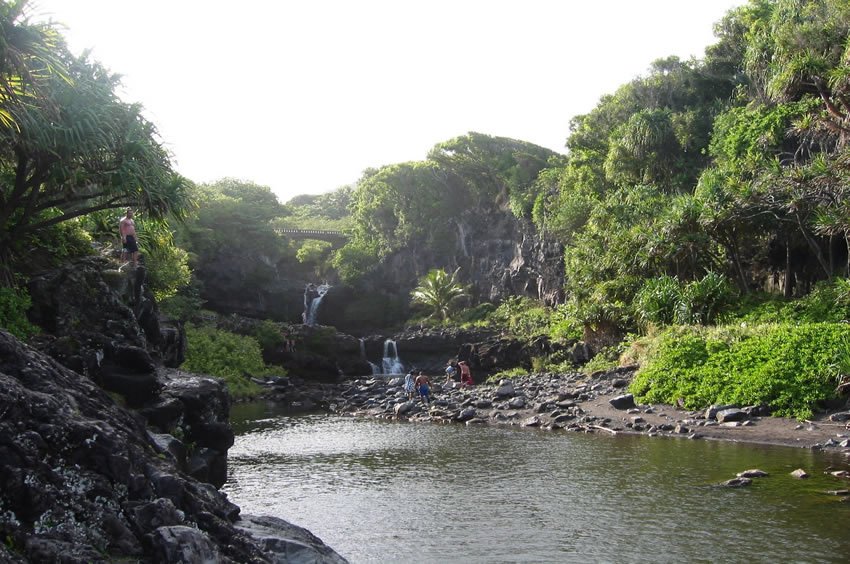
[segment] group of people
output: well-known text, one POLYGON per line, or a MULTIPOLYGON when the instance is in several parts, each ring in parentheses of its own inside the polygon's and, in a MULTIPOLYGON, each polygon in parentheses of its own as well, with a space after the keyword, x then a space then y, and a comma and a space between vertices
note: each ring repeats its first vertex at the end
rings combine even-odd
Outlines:
MULTIPOLYGON (((411 369, 405 376, 404 387, 408 395, 408 399, 412 401, 418 396, 424 404, 430 405, 430 399, 431 383, 429 378, 420 370, 411 369)), ((460 377, 459 384, 460 388, 471 387, 474 383, 471 374, 470 367, 466 361, 457 362, 451 359, 448 363, 445 371, 446 375, 446 380, 444 384, 453 386, 458 382, 456 378, 459 372, 460 377)))

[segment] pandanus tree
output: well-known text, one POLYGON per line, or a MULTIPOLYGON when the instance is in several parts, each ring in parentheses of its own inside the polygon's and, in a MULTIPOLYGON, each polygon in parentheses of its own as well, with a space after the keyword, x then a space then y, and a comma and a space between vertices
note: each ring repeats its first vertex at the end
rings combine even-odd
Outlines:
POLYGON ((446 320, 454 307, 459 300, 467 295, 463 287, 457 280, 459 269, 455 270, 450 276, 445 270, 439 269, 430 270, 421 280, 419 284, 411 293, 413 304, 422 306, 431 312, 429 317, 446 320))
POLYGON ((0 26, 3 36, 0 46, 0 107, 4 116, 0 119, 0 266, 3 282, 9 283, 15 259, 26 239, 54 225, 98 211, 132 206, 154 218, 180 214, 186 202, 187 181, 172 170, 170 156, 160 141, 155 126, 144 117, 140 105, 122 102, 116 92, 119 78, 85 56, 75 57, 44 27, 34 27, 25 19, 24 2, 0 4, 0 26), (23 45, 11 44, 14 38, 23 45))

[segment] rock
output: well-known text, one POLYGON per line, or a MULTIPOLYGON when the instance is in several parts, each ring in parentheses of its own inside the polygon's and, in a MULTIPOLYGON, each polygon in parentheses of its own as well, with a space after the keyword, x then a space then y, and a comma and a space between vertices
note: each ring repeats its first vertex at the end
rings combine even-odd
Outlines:
POLYGON ((515 389, 513 383, 509 380, 501 380, 498 387, 494 392, 494 396, 497 398, 502 398, 513 397, 515 394, 515 389))
POLYGON ((282 564, 346 564, 347 561, 335 552, 316 536, 309 531, 303 528, 274 517, 245 515, 235 523, 236 528, 244 532, 257 541, 271 562, 282 564))
POLYGON ((681 424, 678 424, 674 427, 673 432, 677 434, 688 434, 690 431, 687 427, 681 424))
POLYGON ((750 478, 767 477, 768 473, 759 469, 751 469, 736 473, 737 477, 750 478))
POLYGON ((521 425, 524 427, 539 427, 542 423, 541 418, 535 415, 528 418, 523 421, 521 425))
POLYGON ((469 407, 464 409, 457 415, 456 420, 460 422, 464 422, 472 419, 476 416, 477 412, 474 408, 469 407))
POLYGON ((729 409, 737 409, 738 406, 732 405, 727 405, 721 404, 719 405, 712 405, 707 408, 705 412, 705 419, 710 420, 715 419, 718 412, 729 409))
POLYGON ((413 411, 415 407, 415 403, 411 401, 404 401, 406 402, 399 403, 394 406, 393 410, 396 415, 404 415, 408 414, 413 411))
POLYGON ((165 526, 157 528, 150 536, 150 541, 155 559, 160 562, 218 562, 222 560, 219 550, 206 533, 197 529, 187 526, 179 525, 177 526, 165 526))
POLYGON ((841 489, 837 490, 827 490, 825 493, 829 495, 842 496, 850 496, 850 490, 844 489, 841 489))
MULTIPOLYGON (((0 500, 5 515, 13 515, 15 522, 0 518, 0 535, 8 546, 15 546, 17 562, 269 562, 259 543, 233 526, 240 510, 218 490, 181 472, 170 456, 161 454, 174 450, 171 438, 148 434, 141 417, 120 406, 90 379, 82 377, 49 357, 21 343, 5 332, 0 330, 0 397, 4 398, 0 424, 0 476, 4 476, 0 500)), ((227 469, 222 454, 198 445, 190 466, 202 461, 209 480, 222 482, 227 469)), ((199 418, 196 423, 215 424, 215 415, 227 407, 214 393, 194 396, 204 405, 192 406, 186 413, 199 418)), ((215 441, 227 440, 227 433, 216 427, 215 441)))
POLYGON ((832 471, 828 473, 834 477, 844 479, 850 479, 850 471, 842 470, 838 471, 832 471))
POLYGON ((480 409, 487 409, 492 407, 492 401, 486 398, 484 399, 473 400, 472 404, 473 406, 480 409))
POLYGON ((521 409, 525 407, 527 403, 525 398, 521 396, 512 398, 508 403, 508 406, 513 409, 521 409))
POLYGON ((610 399, 609 402, 615 409, 624 410, 636 407, 634 400, 633 394, 623 394, 610 399))
POLYGON ((809 475, 805 470, 801 469, 796 469, 789 474, 792 476, 798 479, 805 479, 809 477, 809 475))
POLYGON ((743 487, 748 486, 752 484, 752 480, 750 478, 742 477, 737 477, 718 484, 722 487, 727 487, 732 488, 743 487))
POLYGON ((718 411, 716 414, 717 421, 721 423, 728 422, 743 421, 749 417, 745 411, 737 408, 728 408, 718 411))
POLYGON ((829 421, 837 422, 850 421, 850 411, 846 412, 833 413, 829 417, 829 421))

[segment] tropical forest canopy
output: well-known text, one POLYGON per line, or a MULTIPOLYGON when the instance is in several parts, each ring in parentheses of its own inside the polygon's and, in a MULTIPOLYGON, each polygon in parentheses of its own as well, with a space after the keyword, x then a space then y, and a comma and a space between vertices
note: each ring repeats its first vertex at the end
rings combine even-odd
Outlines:
MULTIPOLYGON (((462 231, 484 210, 502 210, 536 226, 539 234, 564 246, 565 311, 581 323, 607 324, 629 330, 651 322, 710 321, 743 297, 765 290, 791 297, 809 293, 817 282, 850 275, 847 142, 850 125, 850 5, 847 1, 754 0, 729 12, 716 27, 717 42, 707 48, 703 58, 686 61, 671 57, 652 62, 646 74, 605 95, 592 110, 571 120, 564 156, 524 141, 471 133, 437 144, 423 160, 368 169, 355 184, 318 196, 304 195, 281 205, 269 188, 233 178, 198 186, 177 174, 153 124, 143 117, 141 105, 123 102, 116 93, 118 78, 89 57, 72 55, 53 26, 29 22, 24 1, 0 2, 0 126, 3 142, 0 157, 0 256, 4 284, 11 287, 35 249, 50 247, 72 255, 89 248, 91 241, 114 239, 114 223, 124 206, 137 207, 144 225, 141 242, 163 297, 170 295, 211 264, 227 264, 226 258, 260 254, 266 263, 297 261, 313 268, 317 276, 335 276, 355 285, 395 253, 415 247, 430 257, 450 256, 462 231), (290 241, 275 228, 309 228, 347 231, 349 242, 340 248, 321 241, 290 241)), ((261 284, 269 272, 259 268, 242 272, 245 281, 261 284)), ((452 267, 436 258, 422 270, 452 267)))

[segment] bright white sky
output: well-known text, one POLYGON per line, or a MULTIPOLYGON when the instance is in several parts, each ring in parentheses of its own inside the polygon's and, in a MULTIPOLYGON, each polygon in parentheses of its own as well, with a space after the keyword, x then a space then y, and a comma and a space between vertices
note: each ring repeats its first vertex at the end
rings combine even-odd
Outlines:
POLYGON ((269 186, 284 202, 297 194, 326 192, 357 181, 364 169, 425 158, 431 146, 470 131, 525 140, 563 153, 571 117, 591 111, 599 98, 646 71, 653 60, 671 55, 702 58, 705 47, 714 42, 713 25, 730 9, 746 0, 296 0, 29 0, 34 17, 62 22, 72 51, 92 50, 93 57, 123 76, 125 101, 141 102, 174 156, 178 172, 199 183, 230 176, 269 186))

